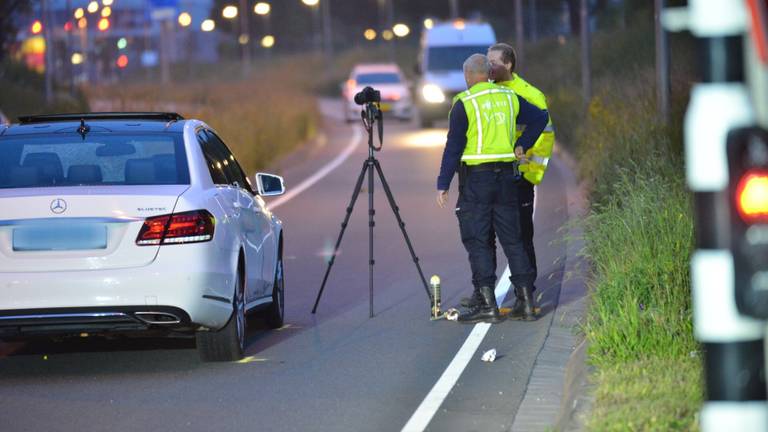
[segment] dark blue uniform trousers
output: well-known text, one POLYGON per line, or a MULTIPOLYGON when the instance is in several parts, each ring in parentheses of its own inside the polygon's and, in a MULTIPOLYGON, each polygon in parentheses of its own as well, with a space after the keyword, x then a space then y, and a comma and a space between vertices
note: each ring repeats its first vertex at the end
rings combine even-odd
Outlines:
POLYGON ((524 179, 519 182, 520 227, 521 225, 522 242, 533 268, 534 276, 534 281, 537 276, 537 269, 536 258, 533 240, 534 234, 534 226, 533 221, 535 188, 533 184, 524 179))
POLYGON ((492 239, 493 231, 497 235, 501 246, 507 258, 511 274, 511 282, 517 287, 525 286, 532 287, 535 280, 535 272, 530 258, 523 244, 520 211, 520 181, 512 169, 498 169, 496 170, 470 170, 461 183, 456 212, 459 223, 462 241, 468 253, 472 274, 472 282, 475 288, 483 286, 495 286, 496 274, 495 248, 492 239))

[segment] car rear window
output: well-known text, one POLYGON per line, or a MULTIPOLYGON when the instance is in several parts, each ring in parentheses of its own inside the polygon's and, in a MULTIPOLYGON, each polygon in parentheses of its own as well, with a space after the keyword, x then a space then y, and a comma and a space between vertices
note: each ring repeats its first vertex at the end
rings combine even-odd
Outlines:
POLYGON ((77 134, 63 133, 39 135, 28 135, 0 138, 0 188, 56 187, 86 185, 132 185, 189 184, 189 173, 182 135, 178 133, 137 133, 125 134, 92 132, 84 138, 77 134))
POLYGON ((396 84, 401 82, 399 75, 395 73, 362 73, 357 75, 356 80, 358 84, 366 85, 369 84, 396 84))

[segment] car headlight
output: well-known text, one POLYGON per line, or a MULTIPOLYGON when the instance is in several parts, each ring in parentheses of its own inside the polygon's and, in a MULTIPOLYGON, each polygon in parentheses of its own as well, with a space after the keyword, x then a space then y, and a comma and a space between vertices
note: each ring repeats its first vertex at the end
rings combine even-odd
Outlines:
POLYGON ((445 95, 441 88, 434 84, 425 84, 422 89, 422 94, 425 101, 429 103, 442 103, 446 100, 445 95))

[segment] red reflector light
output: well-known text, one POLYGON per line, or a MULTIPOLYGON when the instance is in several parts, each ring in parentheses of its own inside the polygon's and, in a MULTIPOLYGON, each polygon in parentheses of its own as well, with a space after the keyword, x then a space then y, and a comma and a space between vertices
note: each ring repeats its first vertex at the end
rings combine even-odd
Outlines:
POLYGON ((737 185, 736 194, 737 206, 739 213, 743 220, 749 223, 754 222, 768 222, 768 172, 760 171, 750 171, 743 176, 737 185))
POLYGON ((140 246, 176 244, 203 242, 209 241, 213 238, 215 223, 215 219, 206 209, 188 212, 157 216, 146 219, 136 239, 136 244, 140 246))

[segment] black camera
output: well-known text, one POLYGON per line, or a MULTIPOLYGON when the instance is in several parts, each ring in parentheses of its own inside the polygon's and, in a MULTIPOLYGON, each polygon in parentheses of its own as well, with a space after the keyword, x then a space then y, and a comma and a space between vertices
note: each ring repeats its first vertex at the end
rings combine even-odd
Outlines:
POLYGON ((354 96, 355 103, 359 105, 363 105, 369 103, 377 103, 381 101, 381 96, 380 91, 376 90, 369 86, 368 86, 354 96))

